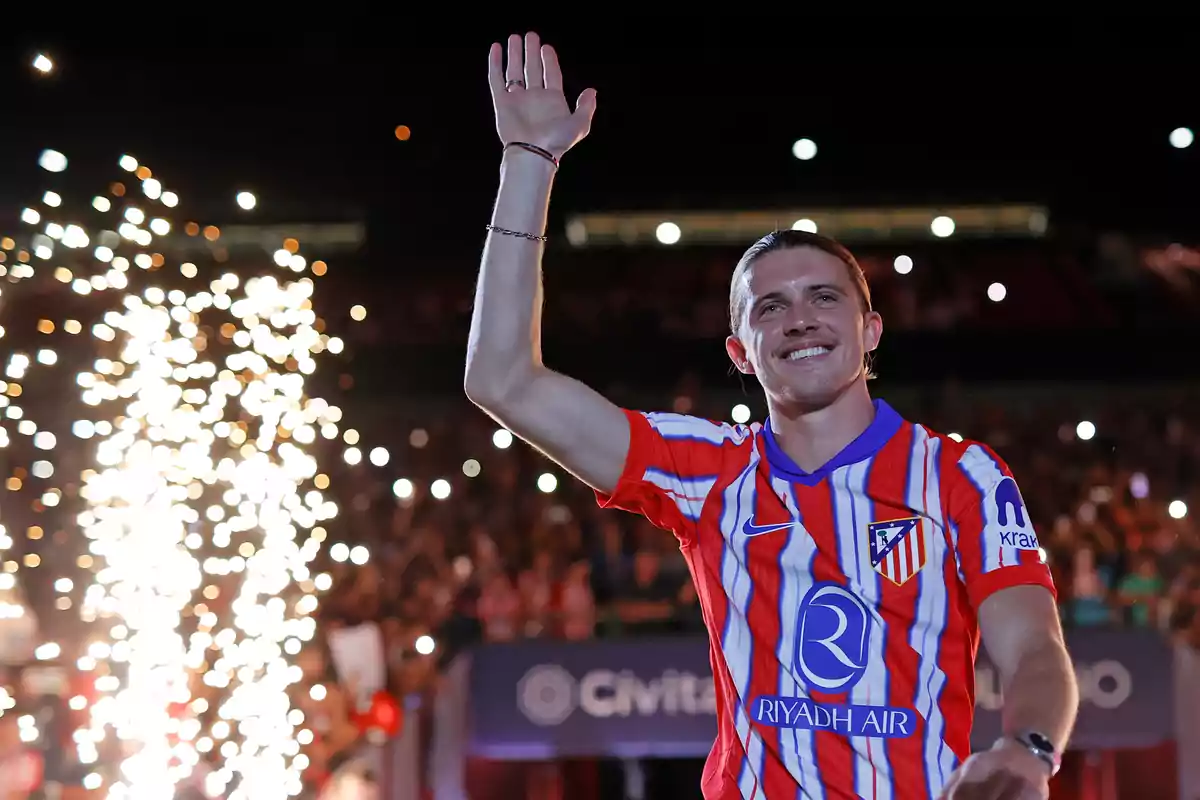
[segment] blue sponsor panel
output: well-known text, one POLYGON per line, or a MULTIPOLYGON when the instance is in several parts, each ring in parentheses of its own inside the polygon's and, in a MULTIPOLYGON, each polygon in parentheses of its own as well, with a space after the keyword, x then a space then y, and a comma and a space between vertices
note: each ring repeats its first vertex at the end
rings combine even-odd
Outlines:
MULTIPOLYGON (((473 652, 469 681, 468 747, 474 755, 502 759, 534 759, 560 756, 705 757, 716 736, 715 696, 706 638, 687 638, 573 642, 546 640, 484 646, 473 652)), ((1082 701, 1072 748, 1095 749, 1151 746, 1174 737, 1172 658, 1168 645, 1153 631, 1080 631, 1068 632, 1068 645, 1076 662, 1082 701)), ((864 674, 873 619, 858 599, 837 584, 823 584, 805 596, 795 652, 797 677, 826 686, 818 691, 850 698, 849 692, 864 674)), ((747 698, 746 711, 760 725, 884 738, 909 736, 917 721, 914 709, 812 701, 809 697, 766 696, 747 698)), ((972 742, 978 747, 988 747, 999 734, 1002 687, 994 669, 982 651, 976 674, 976 719, 972 742)))
POLYGON ((499 759, 534 759, 577 756, 656 757, 695 757, 706 755, 716 736, 715 691, 705 638, 570 642, 544 640, 483 646, 473 653, 468 691, 470 699, 468 750, 475 755, 499 759))
MULTIPOLYGON (((1073 660, 1080 694, 1080 704, 1075 731, 1069 748, 1091 750, 1150 747, 1174 739, 1174 705, 1173 656, 1170 646, 1161 634, 1152 630, 1076 630, 1067 632, 1067 644, 1073 660)), ((1002 732, 1003 685, 985 650, 981 649, 976 665, 976 712, 972 734, 972 745, 977 748, 989 747, 1002 732)))

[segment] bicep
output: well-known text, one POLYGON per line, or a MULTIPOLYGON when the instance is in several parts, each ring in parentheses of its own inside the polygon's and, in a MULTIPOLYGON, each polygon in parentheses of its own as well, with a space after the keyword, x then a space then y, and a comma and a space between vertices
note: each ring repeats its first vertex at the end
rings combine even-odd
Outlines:
POLYGON ((630 445, 629 423, 622 409, 582 382, 543 367, 501 407, 481 405, 490 415, 515 434, 593 488, 606 494, 614 491, 623 472, 630 445))

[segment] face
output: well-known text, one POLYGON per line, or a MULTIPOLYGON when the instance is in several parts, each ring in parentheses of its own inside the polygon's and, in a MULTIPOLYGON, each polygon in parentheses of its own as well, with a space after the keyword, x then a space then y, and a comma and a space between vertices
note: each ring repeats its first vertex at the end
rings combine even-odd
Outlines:
POLYGON ((875 311, 863 315, 858 294, 844 263, 838 257, 815 248, 805 247, 771 251, 759 257, 740 277, 738 288, 745 302, 737 333, 727 339, 727 351, 739 371, 756 376, 771 402, 808 410, 827 407, 851 385, 865 378, 864 355, 877 347, 882 331, 882 320, 875 311))

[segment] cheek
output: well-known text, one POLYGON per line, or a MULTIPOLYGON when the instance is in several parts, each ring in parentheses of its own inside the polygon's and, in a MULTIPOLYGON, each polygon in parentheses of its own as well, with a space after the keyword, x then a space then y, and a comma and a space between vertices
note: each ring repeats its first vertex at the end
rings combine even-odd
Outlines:
POLYGON ((756 367, 760 367, 764 366, 768 363, 773 347, 770 343, 771 340, 766 332, 762 330, 757 330, 752 332, 748 352, 748 356, 752 362, 756 367))

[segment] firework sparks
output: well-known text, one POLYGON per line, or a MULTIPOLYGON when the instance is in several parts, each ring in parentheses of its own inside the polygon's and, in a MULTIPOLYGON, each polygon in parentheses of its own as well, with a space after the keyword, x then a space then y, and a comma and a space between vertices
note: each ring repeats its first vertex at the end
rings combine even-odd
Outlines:
MULTIPOLYGON (((292 240, 247 274, 215 264, 170 263, 175 225, 169 215, 180 199, 131 156, 123 156, 119 167, 138 179, 130 190, 120 181, 90 204, 100 223, 87 227, 68 220, 62 197, 50 190, 20 217, 29 228, 27 248, 5 238, 0 245, 17 256, 0 268, 11 284, 36 279, 72 290, 81 319, 39 320, 39 332, 94 338, 71 344, 97 357, 74 377, 83 414, 66 425, 92 458, 78 473, 77 526, 86 540, 94 582, 85 590, 80 615, 106 635, 93 637, 77 665, 96 677, 88 725, 75 732, 79 758, 87 763, 120 762, 114 773, 89 775, 89 789, 107 784, 109 797, 147 800, 173 797, 179 782, 201 776, 210 795, 261 800, 299 794, 307 761, 300 746, 312 739, 302 713, 291 706, 288 688, 302 678, 292 659, 315 634, 316 593, 329 587, 329 576, 309 572, 328 535, 322 526, 339 512, 322 490, 329 486, 311 451, 319 439, 337 440, 342 410, 305 392, 321 353, 342 351, 341 341, 324 333, 312 306, 313 275, 325 273, 324 263, 309 264, 292 240)), ((60 367, 58 350, 8 353, 0 446, 8 445, 10 422, 38 454, 29 474, 46 482, 56 471, 54 456, 62 450, 53 419, 33 420, 11 402, 32 369, 60 367)), ((47 150, 39 161, 49 173, 66 170, 67 158, 47 150)), ((63 501, 63 491, 48 484, 37 502, 51 508, 63 501)), ((342 455, 351 464, 360 451, 350 446, 342 455)), ((211 243, 221 236, 211 225, 203 234, 211 243)))

